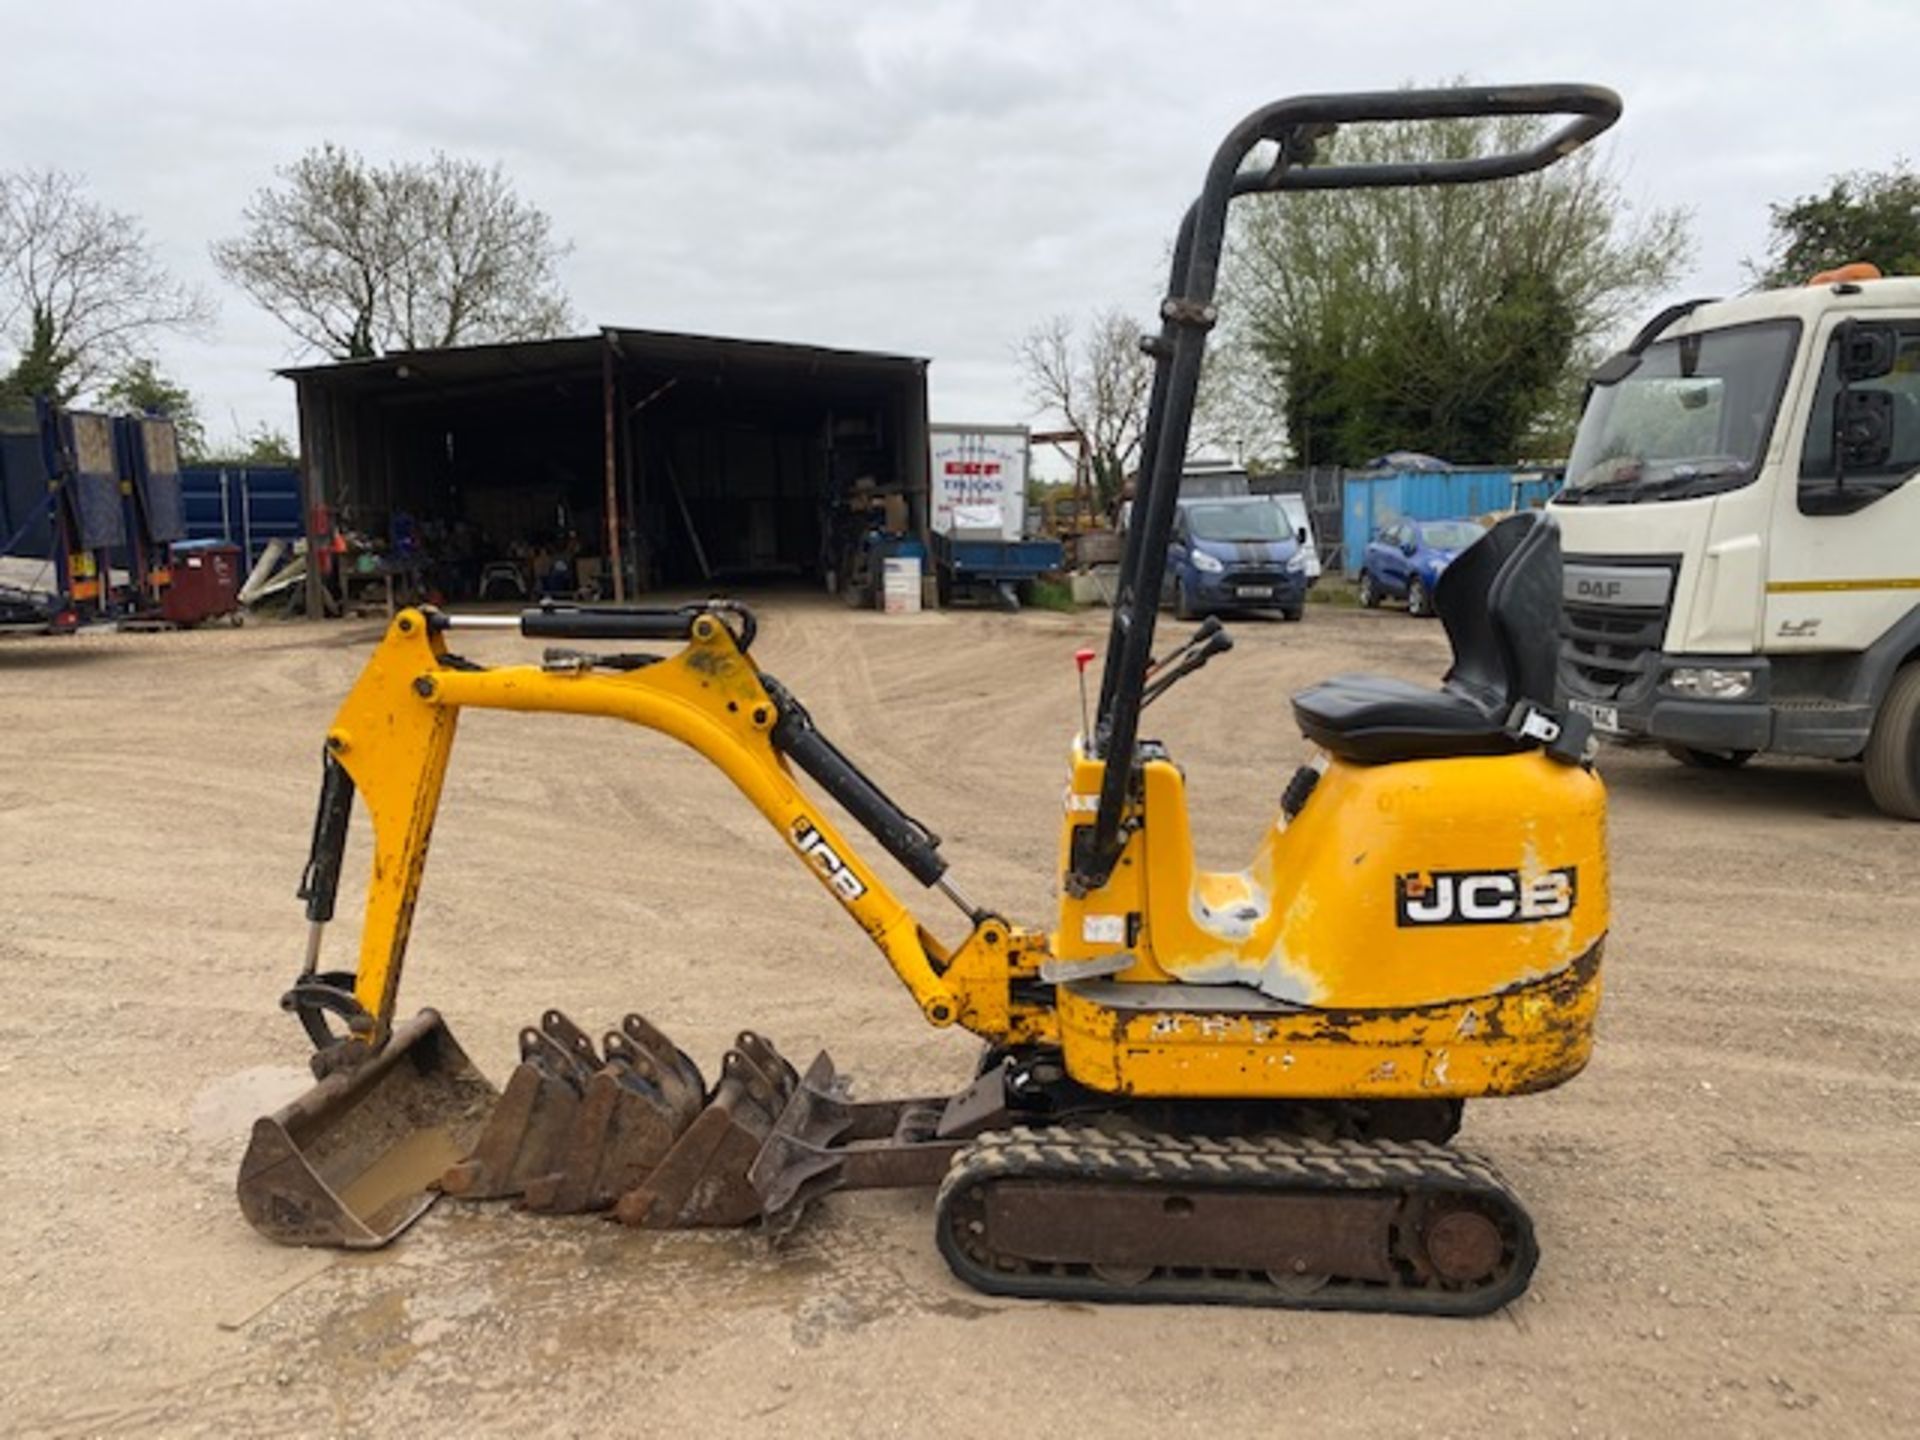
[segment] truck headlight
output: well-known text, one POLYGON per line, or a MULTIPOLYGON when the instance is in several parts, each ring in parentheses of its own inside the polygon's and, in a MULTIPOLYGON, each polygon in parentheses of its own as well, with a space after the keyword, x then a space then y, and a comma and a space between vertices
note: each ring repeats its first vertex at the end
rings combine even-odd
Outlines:
POLYGON ((1207 573, 1216 574, 1223 573, 1225 568, 1222 562, 1204 551, 1195 550, 1190 554, 1195 569, 1207 573))
POLYGON ((1666 678, 1667 687, 1674 692, 1709 700, 1736 700, 1751 696, 1754 688, 1754 676, 1751 670, 1707 667, 1680 667, 1670 671, 1666 678))
POLYGON ((1307 571, 1309 564, 1309 556, 1307 551, 1302 549, 1297 551, 1287 560, 1286 569, 1292 573, 1301 573, 1307 571))

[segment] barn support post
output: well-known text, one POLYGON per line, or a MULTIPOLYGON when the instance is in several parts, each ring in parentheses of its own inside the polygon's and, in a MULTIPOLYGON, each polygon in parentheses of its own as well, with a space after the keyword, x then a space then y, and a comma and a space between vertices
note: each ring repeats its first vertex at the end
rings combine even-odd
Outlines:
POLYGON ((318 386, 304 381, 297 383, 296 395, 300 445, 301 504, 306 544, 305 602, 307 619, 318 620, 325 618, 324 588, 320 569, 324 538, 319 528, 319 507, 327 498, 326 478, 331 456, 331 397, 318 386), (328 408, 324 420, 319 411, 323 404, 328 408))
POLYGON ((612 573, 614 602, 623 603, 626 597, 626 581, 620 541, 616 431, 616 394, 614 372, 614 344, 611 336, 603 335, 603 396, 605 527, 608 564, 612 573))

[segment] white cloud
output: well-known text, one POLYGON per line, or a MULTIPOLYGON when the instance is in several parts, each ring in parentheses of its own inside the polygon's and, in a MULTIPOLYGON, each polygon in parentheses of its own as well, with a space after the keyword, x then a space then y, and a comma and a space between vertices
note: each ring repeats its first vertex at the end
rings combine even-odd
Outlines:
POLYGON ((935 413, 988 420, 1025 414, 1009 347, 1040 316, 1117 303, 1152 314, 1168 235, 1220 135, 1246 110, 1282 95, 1466 74, 1483 81, 1582 79, 1612 85, 1627 98, 1627 117, 1610 144, 1640 204, 1693 206, 1700 246, 1685 294, 1739 289, 1742 259, 1763 246, 1767 202, 1811 190, 1836 169, 1883 166, 1910 146, 1911 106, 1899 82, 1865 83, 1879 56, 1911 54, 1920 40, 1920 8, 1904 3, 1539 5, 1348 0, 1344 5, 969 3, 453 4, 346 1, 302 7, 181 0, 88 5, 84 25, 59 7, 15 7, 7 22, 9 75, 0 92, 0 166, 52 164, 85 172, 102 201, 140 215, 168 263, 222 300, 214 338, 168 345, 162 359, 200 395, 216 433, 264 419, 291 428, 291 391, 270 372, 295 357, 283 332, 211 272, 206 245, 234 228, 244 197, 305 147, 327 137, 382 158, 440 149, 502 163, 575 245, 563 274, 586 321, 866 346, 931 356, 935 413))

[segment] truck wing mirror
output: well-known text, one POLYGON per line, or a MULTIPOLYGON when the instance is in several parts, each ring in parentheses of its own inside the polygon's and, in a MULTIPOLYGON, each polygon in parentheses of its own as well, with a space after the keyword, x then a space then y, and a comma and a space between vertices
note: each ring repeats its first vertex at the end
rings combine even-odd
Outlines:
POLYGON ((1848 320, 1840 326, 1836 334, 1836 343, 1839 349, 1838 364, 1840 378, 1844 384, 1852 384, 1884 377, 1892 372, 1896 361, 1897 337, 1892 326, 1848 320))
POLYGON ((1295 534, 1295 538, 1296 542, 1302 545, 1308 544, 1309 536, 1308 530, 1304 526, 1296 527, 1295 534))
POLYGON ((1878 470, 1886 464, 1892 452, 1893 432, 1893 397, 1889 391, 1844 389, 1834 397, 1834 448, 1841 461, 1842 472, 1878 470))

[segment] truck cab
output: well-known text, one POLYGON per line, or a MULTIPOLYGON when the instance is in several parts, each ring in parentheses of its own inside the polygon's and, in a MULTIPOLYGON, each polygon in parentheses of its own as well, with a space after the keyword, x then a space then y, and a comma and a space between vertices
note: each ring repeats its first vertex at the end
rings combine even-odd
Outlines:
POLYGON ((1852 266, 1806 287, 1670 308, 1595 374, 1561 491, 1552 503, 1564 544, 1563 634, 1557 675, 1563 704, 1588 716, 1603 735, 1660 742, 1686 763, 1732 768, 1759 752, 1865 761, 1872 796, 1886 812, 1920 820, 1920 466, 1920 278, 1874 279, 1852 266))

